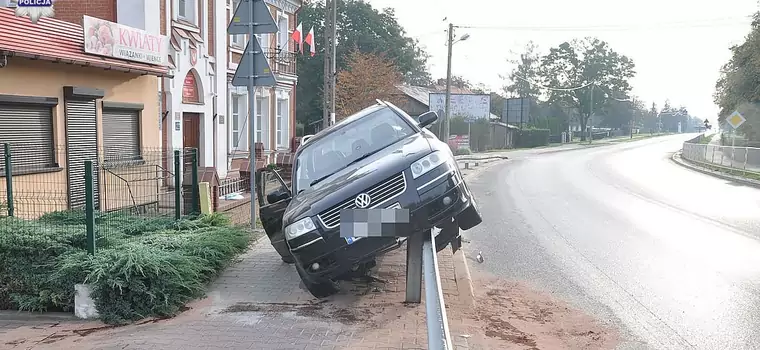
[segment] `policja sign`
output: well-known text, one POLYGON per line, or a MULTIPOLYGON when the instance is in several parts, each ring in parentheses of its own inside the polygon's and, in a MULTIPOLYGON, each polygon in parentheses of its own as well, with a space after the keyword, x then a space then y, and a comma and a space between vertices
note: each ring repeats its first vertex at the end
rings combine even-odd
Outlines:
MULTIPOLYGON (((260 34, 278 33, 278 28, 267 6, 263 0, 241 0, 228 27, 228 33, 233 35, 248 34, 249 39, 232 81, 232 86, 248 86, 248 99, 249 141, 249 161, 251 201, 255 202, 255 174, 256 170, 255 161, 256 126, 254 117, 256 108, 255 93, 256 86, 274 86, 276 81, 268 62, 255 35, 260 34)), ((256 217, 255 206, 251 204, 251 227, 255 229, 256 217)))

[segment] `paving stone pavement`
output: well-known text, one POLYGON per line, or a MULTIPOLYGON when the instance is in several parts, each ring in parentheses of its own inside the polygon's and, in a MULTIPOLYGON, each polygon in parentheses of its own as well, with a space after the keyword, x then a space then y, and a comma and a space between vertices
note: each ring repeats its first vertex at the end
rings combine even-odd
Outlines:
MULTIPOLYGON (((385 282, 343 282, 341 293, 324 301, 313 298, 303 287, 293 266, 282 262, 265 237, 260 240, 218 279, 211 287, 207 298, 192 303, 189 310, 176 318, 110 329, 101 329, 102 324, 48 324, 10 329, 22 324, 9 324, 0 336, 0 349, 60 349, 73 347, 80 349, 427 349, 427 334, 424 304, 408 306, 404 304, 405 248, 401 248, 381 258, 375 276, 385 282)), ((452 252, 447 249, 439 253, 439 264, 453 341, 457 349, 469 349, 468 338, 458 335, 471 334, 472 325, 458 312, 463 304, 456 283, 452 252)))

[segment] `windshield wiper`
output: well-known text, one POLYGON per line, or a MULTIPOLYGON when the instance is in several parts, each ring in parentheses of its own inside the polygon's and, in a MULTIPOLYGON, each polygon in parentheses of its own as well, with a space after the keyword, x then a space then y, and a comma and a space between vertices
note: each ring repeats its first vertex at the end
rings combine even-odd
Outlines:
POLYGON ((374 151, 366 153, 359 157, 342 167, 337 170, 336 171, 321 177, 315 180, 310 183, 310 187, 320 182, 338 172, 354 164, 375 154, 382 150, 384 148, 381 148, 374 151))

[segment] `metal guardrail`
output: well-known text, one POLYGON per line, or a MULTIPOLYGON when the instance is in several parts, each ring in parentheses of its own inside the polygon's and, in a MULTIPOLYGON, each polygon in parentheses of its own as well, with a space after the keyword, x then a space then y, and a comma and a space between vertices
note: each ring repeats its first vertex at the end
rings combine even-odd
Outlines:
POLYGON ((681 157, 687 160, 705 165, 724 169, 729 173, 744 174, 760 174, 760 148, 723 146, 712 144, 703 144, 688 142, 684 142, 682 150, 681 157))
POLYGON ((430 239, 423 240, 423 263, 425 288, 426 319, 428 331, 428 349, 435 350, 444 350, 453 349, 449 329, 441 283, 439 273, 435 240, 435 234, 430 234, 430 239))

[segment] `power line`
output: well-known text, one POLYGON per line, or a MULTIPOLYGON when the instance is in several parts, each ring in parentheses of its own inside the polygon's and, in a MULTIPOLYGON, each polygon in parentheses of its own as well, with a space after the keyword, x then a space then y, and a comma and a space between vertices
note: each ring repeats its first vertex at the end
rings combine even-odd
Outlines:
POLYGON ((586 88, 587 87, 593 84, 594 83, 588 83, 584 85, 576 87, 568 88, 558 88, 546 86, 541 85, 526 78, 516 74, 512 74, 519 79, 529 83, 529 84, 538 86, 538 87, 549 90, 554 91, 561 91, 568 92, 586 88))
POLYGON ((705 27, 710 28, 722 26, 743 25, 751 24, 752 16, 741 16, 743 17, 724 18, 708 19, 700 21, 685 21, 679 22, 675 21, 660 23, 617 25, 581 26, 495 26, 473 25, 458 25, 457 28, 461 28, 485 30, 524 31, 621 31, 648 30, 668 28, 694 28, 705 27))

